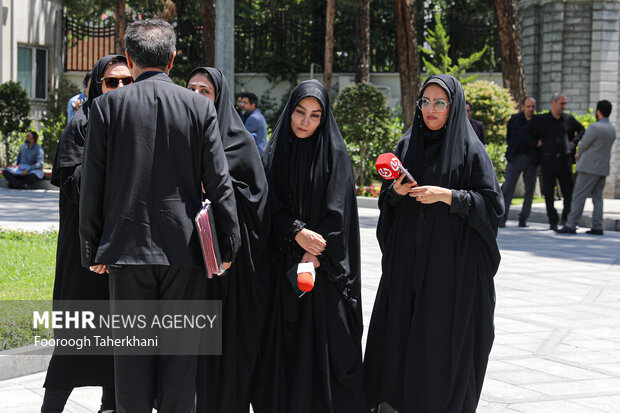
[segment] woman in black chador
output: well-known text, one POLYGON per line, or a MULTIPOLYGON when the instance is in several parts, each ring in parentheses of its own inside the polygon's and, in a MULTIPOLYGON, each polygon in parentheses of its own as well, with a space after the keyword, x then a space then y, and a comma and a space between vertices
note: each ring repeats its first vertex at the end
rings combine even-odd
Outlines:
MULTIPOLYGON (((59 211, 60 215, 53 300, 109 300, 107 275, 99 275, 81 266, 80 241, 78 229, 79 221, 79 200, 83 152, 92 100, 103 94, 133 82, 124 56, 110 55, 99 60, 94 66, 88 95, 89 99, 79 109, 63 133, 60 139, 52 173, 51 183, 60 187, 59 202, 59 211)), ((42 410, 43 413, 51 413, 62 412, 65 404, 73 388, 84 386, 103 386, 103 393, 101 411, 115 410, 114 375, 114 364, 112 356, 54 355, 50 361, 44 386, 46 388, 42 410)))
POLYGON ((268 188, 264 170, 254 139, 246 129, 232 105, 227 82, 223 74, 217 69, 209 67, 195 69, 189 76, 187 87, 214 101, 217 114, 219 128, 235 194, 241 238, 241 245, 232 266, 220 277, 215 277, 207 282, 206 299, 223 300, 223 325, 222 356, 205 356, 199 358, 197 389, 197 412, 248 413, 250 404, 251 380, 256 364, 265 311, 266 300, 265 296, 268 283, 268 257, 267 240, 269 228, 269 215, 266 211, 268 199, 268 188))
POLYGON ((413 125, 398 144, 395 152, 417 182, 408 184, 402 179, 383 183, 379 203, 381 212, 376 234, 382 251, 382 276, 372 314, 365 355, 365 389, 370 408, 375 412, 426 413, 473 413, 476 409, 494 336, 493 317, 495 298, 493 279, 500 261, 496 235, 504 204, 491 160, 468 121, 463 90, 459 82, 450 75, 430 76, 425 83, 419 98, 413 125))
POLYGON ((272 296, 255 385, 254 412, 259 413, 332 413, 367 412, 363 389, 361 346, 362 326, 360 271, 359 228, 352 165, 343 140, 331 112, 327 91, 318 81, 304 81, 295 88, 276 126, 263 155, 263 161, 270 187, 271 239, 271 290, 272 296), (286 272, 295 269, 300 262, 312 262, 317 270, 314 289, 299 298, 286 272))

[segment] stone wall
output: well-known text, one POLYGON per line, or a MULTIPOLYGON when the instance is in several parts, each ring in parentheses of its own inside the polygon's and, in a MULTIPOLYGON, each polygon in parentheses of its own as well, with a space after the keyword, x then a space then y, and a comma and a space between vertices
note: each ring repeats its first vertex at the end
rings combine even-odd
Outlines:
MULTIPOLYGON (((519 6, 524 62, 528 92, 536 98, 538 103, 538 110, 550 109, 550 99, 552 94, 560 91, 566 94, 568 101, 567 110, 580 114, 587 112, 588 108, 595 108, 597 100, 606 99, 611 101, 613 106, 611 121, 620 132, 620 99, 618 95, 620 91, 620 0, 520 0, 519 6)), ((620 133, 612 151, 611 175, 608 179, 605 191, 607 197, 620 198, 620 133)))

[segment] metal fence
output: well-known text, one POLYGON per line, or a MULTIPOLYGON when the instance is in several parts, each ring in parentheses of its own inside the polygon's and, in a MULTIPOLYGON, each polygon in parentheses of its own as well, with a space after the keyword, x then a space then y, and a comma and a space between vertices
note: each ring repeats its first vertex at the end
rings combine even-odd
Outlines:
POLYGON ((115 52, 115 42, 116 28, 111 19, 97 23, 84 24, 75 22, 69 17, 65 17, 65 71, 78 71, 82 72, 91 70, 97 60, 104 56, 111 54, 115 52))
MULTIPOLYGON (((235 71, 240 73, 247 72, 266 72, 283 75, 309 71, 312 63, 324 65, 325 25, 322 16, 314 21, 289 14, 285 11, 279 11, 273 15, 255 23, 235 26, 235 71)), ((69 17, 65 18, 65 71, 89 71, 98 59, 116 51, 114 42, 116 31, 112 18, 96 24, 78 24, 69 17)), ((458 57, 466 57, 488 45, 488 50, 483 59, 472 67, 469 71, 501 71, 497 30, 494 24, 475 22, 447 16, 446 29, 451 38, 450 56, 455 63, 458 57)), ((395 25, 393 15, 371 16, 371 71, 376 72, 398 72, 395 25)), ((355 14, 344 14, 339 16, 334 27, 334 49, 333 72, 355 72, 355 14)), ((433 18, 426 16, 417 20, 418 43, 423 46, 425 30, 434 26, 433 18)), ((200 33, 199 27, 194 32, 200 33)))

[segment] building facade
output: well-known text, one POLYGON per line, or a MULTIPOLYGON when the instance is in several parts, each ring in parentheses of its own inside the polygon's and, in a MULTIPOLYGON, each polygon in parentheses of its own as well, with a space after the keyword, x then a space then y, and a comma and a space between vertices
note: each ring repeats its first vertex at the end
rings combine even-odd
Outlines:
MULTIPOLYGON (((569 110, 576 113, 586 113, 589 108, 595 108, 597 100, 607 99, 612 103, 613 109, 610 120, 620 132, 620 0, 520 0, 518 4, 521 27, 523 57, 528 93, 537 99, 539 109, 550 109, 550 100, 553 93, 562 91, 567 97, 569 110)), ((620 198, 620 133, 612 150, 611 174, 607 181, 605 192, 605 197, 620 198)))
POLYGON ((59 0, 0 0, 2 4, 0 8, 0 83, 11 81, 19 82, 26 90, 31 100, 32 111, 31 115, 34 120, 40 120, 49 94, 57 85, 63 71, 63 9, 59 0))

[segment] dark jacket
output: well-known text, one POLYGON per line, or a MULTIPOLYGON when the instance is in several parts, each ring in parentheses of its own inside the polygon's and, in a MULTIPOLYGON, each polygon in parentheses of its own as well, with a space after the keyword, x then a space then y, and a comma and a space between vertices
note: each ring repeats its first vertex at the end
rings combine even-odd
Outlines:
POLYGON ((518 155, 528 154, 530 157, 530 163, 536 165, 540 163, 540 150, 535 145, 531 146, 527 140, 524 133, 524 128, 532 119, 529 122, 522 111, 511 116, 507 126, 507 147, 505 156, 508 162, 513 162, 518 155))
POLYGON ((98 98, 92 103, 87 135, 82 173, 82 188, 80 196, 80 229, 82 264, 86 266, 95 264, 166 265, 181 267, 203 267, 203 261, 193 219, 201 206, 201 182, 212 202, 223 261, 231 261, 238 246, 239 232, 234 195, 217 123, 215 109, 211 101, 173 83, 166 74, 152 72, 140 76, 135 84, 118 89, 98 98))
POLYGON ((486 144, 484 136, 484 126, 482 122, 478 120, 474 119, 469 119, 471 125, 474 130, 474 131, 480 140, 483 144, 483 145, 487 145, 486 144))

